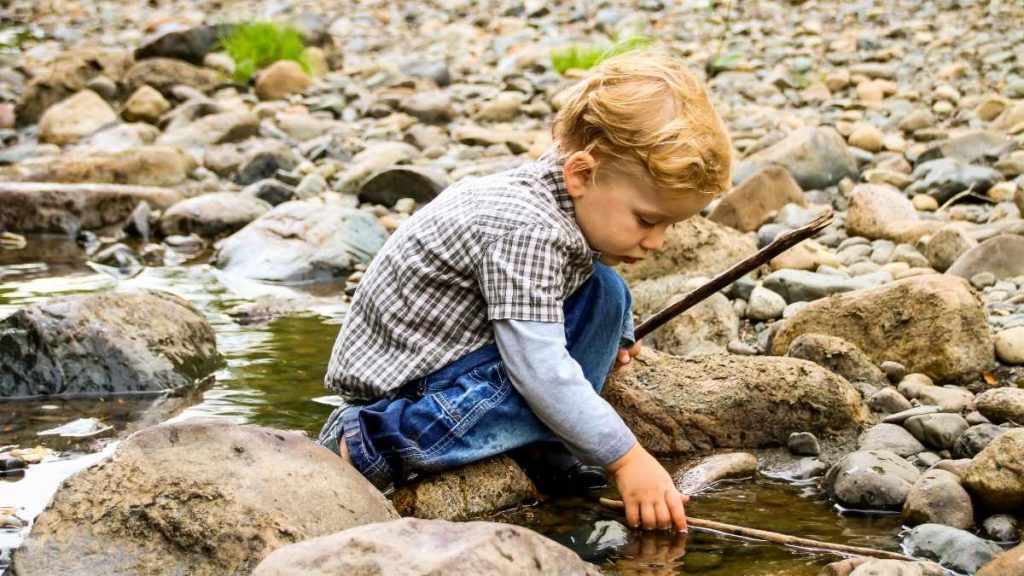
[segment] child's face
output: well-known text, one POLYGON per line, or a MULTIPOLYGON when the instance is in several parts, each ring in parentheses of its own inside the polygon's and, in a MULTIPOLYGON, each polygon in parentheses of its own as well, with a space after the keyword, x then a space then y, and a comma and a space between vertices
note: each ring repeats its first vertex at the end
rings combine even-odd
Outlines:
POLYGON ((577 152, 568 158, 564 165, 566 188, 573 202, 579 226, 591 249, 601 252, 600 262, 610 265, 624 263, 631 264, 662 248, 666 231, 671 225, 695 215, 710 203, 712 195, 696 193, 675 197, 664 195, 649 177, 635 175, 606 173, 598 182, 593 182, 591 176, 595 158, 586 152, 577 152))

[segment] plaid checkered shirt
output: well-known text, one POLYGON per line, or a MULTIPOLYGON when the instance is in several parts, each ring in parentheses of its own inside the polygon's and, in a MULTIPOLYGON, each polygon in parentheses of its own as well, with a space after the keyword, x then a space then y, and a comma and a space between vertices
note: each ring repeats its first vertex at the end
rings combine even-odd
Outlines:
POLYGON ((394 396, 403 384, 428 374, 494 340, 490 320, 508 319, 564 323, 563 301, 591 275, 598 254, 590 249, 577 224, 574 209, 565 186, 562 166, 556 161, 554 147, 537 160, 507 172, 458 181, 408 219, 386 242, 363 276, 332 352, 325 381, 327 387, 347 400, 359 402, 394 396))

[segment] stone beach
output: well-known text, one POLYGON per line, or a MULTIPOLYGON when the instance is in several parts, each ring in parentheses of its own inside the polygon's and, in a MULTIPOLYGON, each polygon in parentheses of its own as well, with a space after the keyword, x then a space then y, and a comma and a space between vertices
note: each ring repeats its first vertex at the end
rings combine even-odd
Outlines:
POLYGON ((333 572, 549 574, 981 574, 1023 574, 1020 527, 1024 514, 1024 5, 1014 1, 716 2, 681 0, 567 2, 442 0, 437 2, 5 0, 0 26, 0 403, 11 415, 0 418, 0 569, 15 574, 316 574, 333 572), (671 228, 663 251, 619 270, 631 288, 638 323, 784 233, 832 209, 832 225, 652 333, 632 365, 610 375, 603 393, 646 448, 662 459, 698 508, 752 489, 734 523, 757 527, 783 516, 810 516, 834 529, 815 533, 913 555, 916 562, 851 559, 739 546, 713 553, 720 539, 677 541, 628 531, 618 516, 579 499, 548 499, 513 460, 503 456, 423 478, 384 494, 312 439, 333 400, 319 387, 331 345, 362 275, 391 233, 453 182, 516 168, 551 147, 550 120, 584 70, 556 71, 551 52, 575 44, 604 45, 634 33, 687 62, 705 83, 729 130, 734 150, 733 187, 702 213, 671 228), (280 59, 243 82, 219 39, 242 23, 270 20, 295 27, 304 41, 304 64, 280 59), (874 541, 841 534, 857 517, 877 521, 874 541), (770 499, 779 490, 800 494, 781 505, 770 499), (46 476, 46 488, 32 494, 26 485, 46 476))

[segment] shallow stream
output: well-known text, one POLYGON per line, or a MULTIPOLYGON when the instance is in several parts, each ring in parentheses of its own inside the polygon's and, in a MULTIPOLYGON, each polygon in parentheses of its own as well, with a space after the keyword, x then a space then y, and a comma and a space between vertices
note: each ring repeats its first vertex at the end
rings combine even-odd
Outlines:
MULTIPOLYGON (((287 292, 290 288, 262 285, 229 277, 204 263, 204 257, 176 266, 147 268, 131 279, 119 279, 85 265, 85 254, 70 241, 33 239, 25 250, 0 252, 0 319, 22 306, 60 294, 152 288, 176 292, 203 311, 217 332, 218 348, 225 360, 211 387, 184 397, 153 400, 0 403, 0 445, 46 446, 56 454, 29 468, 23 476, 0 478, 0 508, 14 508, 21 518, 32 519, 44 508, 63 478, 107 456, 124 433, 162 421, 202 415, 315 434, 331 408, 313 400, 326 394, 321 379, 346 306, 325 304, 304 315, 284 317, 263 325, 239 325, 226 311, 261 295, 287 292), (106 437, 77 441, 35 433, 84 417, 97 417, 114 428, 106 437)), ((496 519, 526 526, 557 540, 612 574, 813 575, 836 556, 693 531, 685 536, 663 533, 626 532, 614 522, 619 515, 582 499, 563 499, 500 514, 496 519)), ((690 515, 833 542, 898 550, 899 517, 840 515, 815 484, 799 486, 765 478, 725 485, 699 497, 687 508, 690 515)), ((0 573, 10 552, 29 530, 0 529, 0 573)), ((673 468, 685 462, 665 463, 673 468)))

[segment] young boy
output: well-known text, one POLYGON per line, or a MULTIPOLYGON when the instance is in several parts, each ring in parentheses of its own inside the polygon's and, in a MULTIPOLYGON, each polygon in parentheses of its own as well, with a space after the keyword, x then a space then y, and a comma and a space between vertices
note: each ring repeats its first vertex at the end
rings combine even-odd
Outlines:
POLYGON ((608 60, 572 89, 552 124, 555 145, 538 160, 511 171, 458 182, 412 216, 390 238, 365 272, 333 350, 325 385, 350 403, 334 411, 318 441, 338 453, 381 489, 423 472, 444 470, 516 449, 528 472, 551 488, 601 485, 610 472, 626 504, 627 521, 632 527, 685 529, 685 501, 665 469, 635 441, 633 433, 598 393, 611 369, 630 362, 641 346, 634 342, 629 290, 610 265, 633 263, 660 249, 667 227, 698 213, 730 183, 731 141, 702 84, 680 63, 659 53, 632 52, 608 60))

